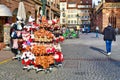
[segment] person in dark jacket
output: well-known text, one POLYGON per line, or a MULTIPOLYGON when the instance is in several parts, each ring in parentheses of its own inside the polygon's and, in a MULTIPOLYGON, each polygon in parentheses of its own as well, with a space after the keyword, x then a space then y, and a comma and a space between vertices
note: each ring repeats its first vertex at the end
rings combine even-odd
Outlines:
POLYGON ((107 55, 110 55, 111 53, 112 41, 116 41, 116 34, 115 29, 111 26, 110 22, 107 27, 103 30, 104 40, 106 44, 106 47, 107 55))

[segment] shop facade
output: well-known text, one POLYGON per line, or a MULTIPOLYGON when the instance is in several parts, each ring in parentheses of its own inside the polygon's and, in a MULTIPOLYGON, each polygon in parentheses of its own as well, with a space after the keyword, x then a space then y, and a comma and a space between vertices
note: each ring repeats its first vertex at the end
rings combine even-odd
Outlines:
POLYGON ((5 5, 9 10, 10 8, 10 10, 12 14, 12 16, 11 17, 7 16, 0 16, 0 36, 1 34, 0 38, 0 42, 4 42, 4 25, 9 23, 10 24, 16 22, 16 18, 18 10, 19 2, 22 1, 24 3, 26 14, 26 21, 29 15, 28 13, 31 12, 32 15, 37 21, 36 17, 37 19, 38 11, 39 11, 39 7, 42 7, 42 3, 41 2, 37 0, 1 0, 0 4, 1 4, 5 5))

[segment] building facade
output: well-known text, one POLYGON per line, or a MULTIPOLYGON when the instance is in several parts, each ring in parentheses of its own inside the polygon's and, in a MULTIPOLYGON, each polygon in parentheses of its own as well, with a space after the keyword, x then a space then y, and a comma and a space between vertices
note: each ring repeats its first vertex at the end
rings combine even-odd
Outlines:
POLYGON ((66 8, 67 4, 66 0, 61 0, 60 3, 60 20, 61 26, 65 27, 67 23, 67 15, 66 17, 67 13, 66 10, 67 12, 67 6, 66 8))
POLYGON ((16 18, 18 10, 19 2, 23 1, 22 2, 24 3, 26 14, 26 21, 29 17, 29 12, 31 12, 33 18, 35 18, 35 22, 37 22, 38 15, 40 12, 41 16, 45 15, 47 19, 52 19, 61 17, 60 16, 60 9, 59 0, 1 0, 0 3, 1 4, 3 4, 9 8, 12 13, 13 16, 11 17, 0 17, 0 42, 3 42, 3 37, 4 39, 3 32, 4 34, 3 29, 3 25, 6 23, 11 23, 9 24, 16 22, 16 18))
POLYGON ((61 17, 60 15, 61 24, 64 25, 64 24, 68 26, 69 27, 75 27, 77 25, 82 25, 80 26, 85 25, 90 25, 91 21, 90 23, 90 11, 92 7, 92 0, 60 0, 60 5, 61 17))
POLYGON ((7 17, 1 16, 0 19, 0 42, 3 42, 4 38, 4 30, 3 32, 4 26, 2 26, 6 23, 11 23, 9 24, 16 22, 16 18, 18 10, 19 2, 22 1, 24 3, 26 14, 26 16, 28 19, 27 15, 28 17, 28 12, 32 12, 31 13, 34 18, 37 17, 37 13, 38 9, 37 8, 42 6, 42 3, 41 2, 37 0, 1 0, 0 4, 2 4, 8 7, 10 10, 12 14, 12 17, 7 17))
POLYGON ((53 19, 61 17, 60 16, 60 1, 58 0, 47 0, 46 7, 46 15, 48 20, 52 20, 53 19))
POLYGON ((102 32, 104 28, 109 24, 107 23, 111 23, 114 28, 119 28, 120 30, 120 1, 118 0, 102 0, 102 2, 96 7, 95 14, 94 23, 95 21, 94 25, 95 24, 94 26, 99 26, 101 31, 102 32))

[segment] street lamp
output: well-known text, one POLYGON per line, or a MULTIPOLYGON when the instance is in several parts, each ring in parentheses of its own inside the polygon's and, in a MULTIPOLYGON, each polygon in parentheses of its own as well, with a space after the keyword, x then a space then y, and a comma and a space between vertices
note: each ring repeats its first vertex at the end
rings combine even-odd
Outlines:
POLYGON ((50 16, 50 20, 52 20, 52 14, 51 16, 52 13, 51 11, 52 7, 51 9, 52 4, 51 4, 53 1, 54 0, 50 0, 50 16))
POLYGON ((43 13, 41 14, 45 15, 45 14, 46 2, 48 1, 44 0, 41 0, 43 5, 42 8, 43 13))

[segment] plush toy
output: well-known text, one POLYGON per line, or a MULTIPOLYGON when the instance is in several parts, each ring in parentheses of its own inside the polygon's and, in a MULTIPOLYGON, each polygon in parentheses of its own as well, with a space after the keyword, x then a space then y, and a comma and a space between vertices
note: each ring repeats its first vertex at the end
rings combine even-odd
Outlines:
POLYGON ((31 44, 33 41, 33 39, 31 39, 31 35, 30 32, 28 32, 24 30, 22 33, 22 40, 23 38, 22 48, 25 50, 29 48, 27 47, 32 45, 31 44))
POLYGON ((25 25, 24 28, 24 30, 29 31, 30 31, 32 26, 30 25, 25 25))
POLYGON ((56 51, 53 57, 54 57, 55 61, 55 62, 57 65, 62 63, 63 61, 63 56, 62 52, 58 51, 56 51))
POLYGON ((62 42, 64 41, 64 37, 63 36, 59 36, 59 41, 62 42))
POLYGON ((17 16, 16 20, 17 20, 15 24, 14 22, 11 26, 16 30, 22 30, 24 26, 24 23, 22 18, 18 16, 17 16))
POLYGON ((21 17, 17 16, 16 20, 17 19, 16 23, 13 23, 11 26, 11 32, 10 33, 12 34, 10 34, 12 41, 11 39, 12 43, 12 50, 11 48, 12 51, 15 55, 16 56, 12 58, 14 59, 18 59, 20 57, 16 57, 20 54, 18 54, 20 45, 18 45, 19 38, 20 40, 22 38, 21 35, 22 30, 24 25, 23 20, 21 17))
POLYGON ((55 50, 59 51, 62 51, 61 46, 59 43, 54 43, 54 45, 53 45, 55 49, 55 50))
POLYGON ((32 15, 29 16, 29 17, 29 18, 28 22, 32 22, 36 20, 32 17, 32 15))
POLYGON ((52 20, 48 20, 48 24, 51 25, 52 25, 52 20))
POLYGON ((33 65, 35 65, 34 61, 35 59, 34 53, 33 55, 31 52, 23 52, 22 57, 21 55, 22 63, 24 66, 24 68, 28 68, 28 66, 33 65))
POLYGON ((49 53, 54 53, 55 52, 55 48, 53 47, 48 47, 46 50, 46 51, 49 55, 49 53))

